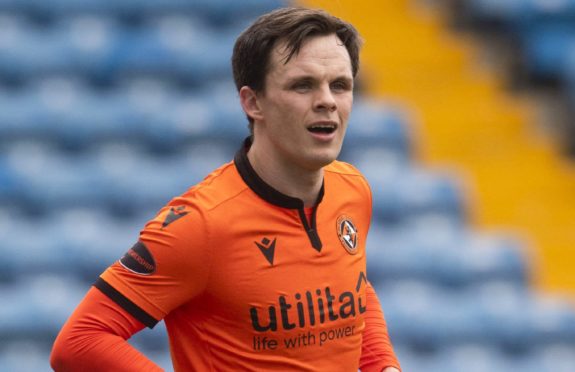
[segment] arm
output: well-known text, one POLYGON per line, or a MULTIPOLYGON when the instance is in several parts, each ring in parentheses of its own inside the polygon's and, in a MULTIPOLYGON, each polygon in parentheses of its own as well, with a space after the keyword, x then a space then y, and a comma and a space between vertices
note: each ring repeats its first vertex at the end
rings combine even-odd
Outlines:
POLYGON ((89 370, 112 371, 163 371, 156 365, 128 343, 127 339, 144 328, 142 324, 96 288, 92 287, 63 327, 55 341, 50 358, 50 364, 55 371, 85 371, 89 370))
POLYGON ((377 296, 372 286, 369 282, 366 288, 366 305, 367 309, 365 313, 365 328, 362 341, 362 349, 360 361, 360 370, 363 372, 399 372, 400 366, 393 349, 388 333, 386 322, 377 296))

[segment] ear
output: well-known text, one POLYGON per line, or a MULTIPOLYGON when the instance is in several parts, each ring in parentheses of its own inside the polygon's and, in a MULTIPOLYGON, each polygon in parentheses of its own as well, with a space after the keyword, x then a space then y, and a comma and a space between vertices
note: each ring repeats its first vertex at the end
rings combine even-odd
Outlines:
POLYGON ((263 120, 263 115, 257 93, 251 88, 247 86, 243 86, 239 92, 240 102, 243 109, 247 116, 248 116, 255 120, 263 120))

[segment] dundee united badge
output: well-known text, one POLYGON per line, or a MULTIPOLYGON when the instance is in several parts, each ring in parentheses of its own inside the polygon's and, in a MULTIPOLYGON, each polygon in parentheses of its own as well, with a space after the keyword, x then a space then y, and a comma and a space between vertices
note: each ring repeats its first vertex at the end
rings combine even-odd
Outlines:
POLYGON ((345 215, 341 215, 337 220, 337 232, 341 243, 348 253, 353 254, 357 254, 357 247, 358 239, 357 230, 351 218, 345 215))

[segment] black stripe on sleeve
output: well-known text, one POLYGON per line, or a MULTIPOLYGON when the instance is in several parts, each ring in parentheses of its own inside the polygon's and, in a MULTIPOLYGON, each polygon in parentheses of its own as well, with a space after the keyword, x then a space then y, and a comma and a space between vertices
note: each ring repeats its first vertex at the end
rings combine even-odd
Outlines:
POLYGON ((153 328, 159 321, 147 313, 126 297, 101 278, 97 278, 99 279, 94 283, 94 287, 98 288, 100 291, 106 295, 138 320, 149 328, 153 328))

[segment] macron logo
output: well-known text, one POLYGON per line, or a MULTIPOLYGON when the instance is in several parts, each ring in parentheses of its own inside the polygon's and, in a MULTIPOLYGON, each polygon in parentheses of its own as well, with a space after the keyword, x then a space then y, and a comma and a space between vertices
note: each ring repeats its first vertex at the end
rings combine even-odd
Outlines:
POLYGON ((257 246, 261 252, 270 264, 273 265, 274 255, 275 250, 276 238, 274 238, 272 242, 268 238, 264 238, 261 242, 262 243, 254 242, 257 246))
POLYGON ((162 229, 164 228, 173 222, 183 217, 189 213, 185 210, 185 206, 180 206, 175 208, 173 207, 171 208, 163 223, 162 224, 162 229))

